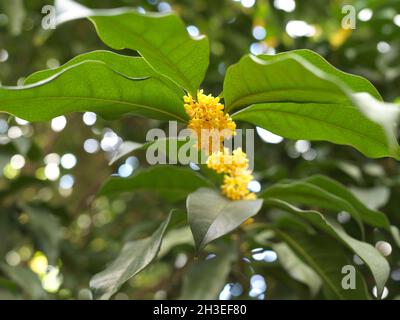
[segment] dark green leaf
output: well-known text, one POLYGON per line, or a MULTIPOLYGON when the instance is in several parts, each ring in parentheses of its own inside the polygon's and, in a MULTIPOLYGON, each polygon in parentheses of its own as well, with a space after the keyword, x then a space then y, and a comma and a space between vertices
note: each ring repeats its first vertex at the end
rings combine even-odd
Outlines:
POLYGON ((154 166, 138 172, 131 177, 128 178, 112 177, 104 184, 100 191, 100 195, 107 195, 124 192, 131 192, 135 190, 145 190, 158 192, 164 198, 172 201, 176 201, 184 198, 191 192, 201 187, 210 186, 211 184, 204 178, 192 170, 185 168, 173 166, 154 166))
POLYGON ((297 204, 303 204, 311 206, 316 206, 329 209, 334 210, 338 213, 341 211, 346 211, 356 220, 362 231, 364 230, 360 213, 347 201, 317 186, 305 181, 296 181, 289 183, 279 183, 264 190, 259 196, 265 199, 274 198, 296 203, 297 204))
POLYGON ((310 290, 311 295, 314 296, 317 294, 321 287, 322 283, 321 279, 317 273, 300 259, 296 255, 289 246, 284 243, 278 243, 272 245, 272 249, 277 253, 279 262, 282 266, 289 274, 293 278, 305 284, 310 290))
POLYGON ((46 294, 42 287, 38 276, 29 269, 25 267, 19 266, 14 266, 12 267, 2 263, 0 265, 0 269, 12 280, 32 299, 41 299, 45 298, 46 294))
POLYGON ((170 231, 166 234, 163 240, 158 257, 162 257, 168 253, 175 247, 181 245, 189 245, 193 246, 194 245, 193 241, 193 237, 189 226, 184 226, 186 227, 177 228, 170 231))
POLYGON ((60 223, 58 219, 48 208, 44 207, 35 206, 27 205, 22 205, 23 210, 28 214, 29 220, 26 227, 30 232, 35 240, 40 250, 44 252, 48 259, 50 264, 56 265, 59 253, 59 247, 62 235, 61 231, 61 227, 60 223))
POLYGON ((125 244, 116 260, 104 270, 93 277, 90 282, 90 286, 93 290, 95 299, 101 299, 105 300, 110 298, 119 288, 123 284, 132 277, 139 273, 155 259, 160 248, 164 234, 170 222, 172 213, 168 217, 151 236, 143 239, 129 242, 125 244))
POLYGON ((325 235, 311 236, 302 232, 291 230, 288 232, 281 230, 276 230, 277 236, 287 243, 292 250, 319 275, 323 283, 324 294, 329 299, 351 300, 354 299, 368 299, 369 297, 365 283, 359 271, 356 268, 356 288, 345 290, 342 286, 342 280, 345 275, 341 273, 343 266, 352 264, 341 246, 332 239, 325 235))
POLYGON ((232 231, 238 227, 249 218, 257 214, 261 207, 263 202, 261 199, 253 200, 241 200, 233 201, 228 199, 215 190, 206 188, 201 188, 188 196, 187 201, 188 220, 193 234, 197 250, 199 250, 212 241, 232 231))
POLYGON ((359 212, 361 219, 372 226, 382 228, 389 230, 389 221, 384 213, 379 211, 370 209, 365 205, 358 199, 349 191, 342 185, 338 182, 325 176, 320 175, 316 175, 304 180, 308 183, 312 184, 321 188, 325 191, 330 193, 346 201, 351 204, 353 208, 359 212))
MULTIPOLYGON (((165 154, 165 159, 176 160, 178 159, 178 155, 180 150, 183 146, 188 147, 187 142, 190 146, 194 146, 195 141, 193 138, 188 140, 185 138, 175 138, 171 137, 169 138, 160 138, 156 140, 144 143, 140 143, 128 141, 123 142, 113 155, 110 164, 114 163, 127 155, 136 151, 141 151, 151 149, 155 154, 157 150, 158 151, 165 154)), ((200 158, 200 153, 193 150, 193 155, 199 158, 194 160, 195 164, 200 158)))
POLYGON ((184 278, 182 290, 180 297, 180 299, 191 300, 213 300, 217 299, 226 282, 226 280, 230 272, 233 257, 232 252, 228 252, 224 254, 219 254, 215 257, 197 262, 192 266, 184 278))
MULTIPOLYGON (((267 199, 265 203, 289 212, 306 220, 319 229, 341 242, 351 250, 363 260, 370 270, 375 280, 378 291, 378 297, 382 294, 384 286, 390 274, 390 267, 387 261, 374 246, 368 243, 360 241, 351 237, 339 226, 329 221, 319 212, 312 210, 302 210, 295 207, 286 202, 275 199, 267 199)), ((330 247, 325 247, 325 251, 329 248, 330 251, 330 247)))

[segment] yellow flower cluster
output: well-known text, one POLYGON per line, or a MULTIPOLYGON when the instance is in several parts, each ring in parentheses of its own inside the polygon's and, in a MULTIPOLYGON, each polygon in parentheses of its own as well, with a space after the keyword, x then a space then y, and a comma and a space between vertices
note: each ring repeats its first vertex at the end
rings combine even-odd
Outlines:
POLYGON ((197 94, 197 99, 193 99, 191 95, 184 96, 184 105, 186 113, 189 115, 190 119, 188 126, 196 135, 198 148, 202 149, 209 154, 207 161, 208 167, 214 170, 218 173, 225 173, 224 180, 221 189, 224 195, 232 200, 251 199, 255 199, 256 195, 248 190, 248 184, 253 178, 251 171, 249 169, 249 161, 246 154, 239 148, 235 150, 230 154, 229 149, 223 147, 223 142, 225 138, 229 138, 235 134, 236 125, 228 114, 224 114, 224 105, 220 103, 220 99, 211 95, 205 95, 201 89, 197 94), (215 146, 215 131, 218 135, 217 146, 215 146))
POLYGON ((223 193, 229 198, 234 200, 247 199, 255 199, 256 195, 248 190, 248 184, 253 178, 251 172, 248 168, 249 161, 245 153, 239 148, 235 150, 230 154, 228 149, 224 148, 223 152, 219 151, 210 155, 207 161, 208 167, 214 170, 218 173, 225 173, 224 180, 221 188, 223 193))
POLYGON ((220 103, 220 98, 209 95, 205 95, 201 89, 197 94, 197 99, 194 99, 190 94, 184 97, 184 105, 186 113, 189 115, 190 119, 188 126, 196 135, 198 148, 210 153, 214 151, 221 150, 223 144, 223 140, 232 136, 235 134, 236 125, 228 114, 224 114, 224 105, 220 103), (217 141, 213 140, 216 136, 217 141))

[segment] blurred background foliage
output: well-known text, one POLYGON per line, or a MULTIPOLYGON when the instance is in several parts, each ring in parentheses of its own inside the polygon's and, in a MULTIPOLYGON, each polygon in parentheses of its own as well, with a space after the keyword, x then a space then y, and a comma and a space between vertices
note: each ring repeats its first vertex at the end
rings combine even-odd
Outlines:
MULTIPOLYGON (((90 299, 89 279, 115 257, 125 241, 149 235, 173 206, 153 193, 139 191, 111 198, 95 196, 106 178, 113 174, 129 177, 140 167, 146 167, 145 154, 140 152, 109 167, 108 162, 116 148, 125 140, 143 142, 149 129, 155 127, 166 128, 166 123, 133 117, 111 122, 105 121, 90 113, 55 118, 51 123, 30 123, 0 114, 0 298, 90 299)), ((183 18, 191 35, 207 34, 211 44, 211 63, 203 88, 208 92, 220 94, 226 68, 247 52, 272 54, 299 48, 309 48, 321 54, 331 63, 342 70, 364 76, 372 81, 386 101, 394 101, 400 94, 400 2, 396 0, 324 0, 219 0, 165 0, 81 0, 80 3, 91 8, 135 7, 148 11, 175 11, 183 18), (346 3, 356 7, 356 30, 341 29, 342 8, 346 3)), ((211 269, 191 268, 194 251, 186 232, 180 231, 170 236, 159 260, 143 272, 129 281, 115 299, 155 299, 185 296, 201 297, 201 279, 217 271, 228 283, 219 294, 219 298, 284 299, 311 298, 305 284, 290 277, 283 270, 274 248, 265 245, 254 232, 230 235, 239 245, 239 258, 232 268, 217 260, 211 269)), ((323 142, 289 141, 257 128, 254 191, 285 178, 302 178, 316 173, 325 174, 345 184, 370 206, 384 211, 394 225, 400 225, 399 205, 400 191, 399 164, 393 159, 369 160, 350 147, 338 146, 323 142)), ((23 83, 24 77, 36 71, 59 66, 78 54, 106 48, 98 38, 91 23, 84 19, 60 25, 56 30, 46 31, 41 28, 42 7, 53 2, 40 0, 0 0, 0 83, 11 86, 23 83)), ((400 257, 396 249, 390 258, 392 273, 387 286, 389 299, 400 296, 400 257)), ((373 244, 384 237, 375 230, 369 229, 366 239, 373 244)), ((218 249, 211 246, 198 257, 203 259, 218 249)), ((261 212, 256 219, 265 218, 267 212, 261 212)))

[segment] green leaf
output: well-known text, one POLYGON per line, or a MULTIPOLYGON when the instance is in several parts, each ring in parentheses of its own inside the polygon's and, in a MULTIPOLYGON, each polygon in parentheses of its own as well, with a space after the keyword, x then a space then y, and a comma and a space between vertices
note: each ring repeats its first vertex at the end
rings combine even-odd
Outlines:
POLYGON ((181 245, 188 245, 192 246, 194 245, 193 241, 193 237, 189 226, 185 226, 180 228, 174 229, 168 232, 165 236, 162 243, 158 256, 161 257, 165 256, 168 253, 175 247, 181 245))
POLYGON ((368 92, 377 99, 381 98, 375 87, 367 80, 361 77, 342 72, 331 65, 321 56, 309 50, 300 49, 273 55, 246 55, 236 64, 228 68, 224 83, 224 96, 227 112, 253 104, 273 102, 280 103, 291 102, 304 104, 309 103, 341 103, 350 101, 345 90, 348 89, 352 92, 368 92))
POLYGON ((90 17, 96 28, 97 33, 103 42, 112 48, 117 50, 130 49, 138 51, 141 56, 145 58, 153 68, 187 90, 194 96, 203 79, 209 63, 209 46, 207 38, 203 36, 194 38, 190 37, 183 22, 176 14, 170 13, 166 14, 150 13, 142 14, 132 10, 127 10, 126 12, 114 14, 110 12, 90 17))
POLYGON ((227 111, 232 111, 245 107, 232 115, 234 120, 246 121, 269 130, 276 134, 292 139, 323 140, 339 144, 350 145, 370 157, 382 157, 387 156, 400 157, 399 147, 396 142, 395 149, 389 142, 381 125, 368 118, 353 101, 352 93, 361 91, 366 92, 378 99, 381 99, 375 88, 366 79, 344 73, 331 66, 321 56, 306 50, 298 50, 271 56, 264 55, 256 57, 248 55, 229 68, 224 83, 224 97, 227 111))
MULTIPOLYGON (((167 138, 160 138, 156 140, 144 143, 140 143, 128 141, 123 142, 113 155, 111 160, 109 164, 113 164, 120 159, 133 152, 146 150, 150 149, 157 154, 161 153, 165 154, 165 159, 169 159, 177 163, 178 155, 181 147, 187 146, 194 147, 195 139, 192 138, 188 140, 185 138, 178 138, 171 137, 167 138)), ((198 158, 193 160, 201 159, 201 151, 196 152, 194 148, 192 154, 198 158)))
POLYGON ((182 291, 179 299, 190 300, 213 300, 217 299, 226 282, 231 269, 231 266, 234 255, 229 251, 226 253, 222 253, 210 259, 199 261, 192 265, 190 269, 184 277, 182 291))
POLYGON ((139 273, 155 259, 160 248, 163 237, 170 222, 172 214, 171 213, 168 217, 150 237, 126 243, 121 252, 114 262, 104 270, 93 277, 90 282, 90 286, 94 293, 94 299, 108 300, 119 288, 123 284, 132 277, 139 273))
POLYGON ((344 211, 348 212, 355 220, 358 224, 363 234, 364 232, 364 228, 362 222, 361 214, 348 202, 344 199, 317 186, 307 182, 308 181, 297 181, 285 183, 278 183, 264 190, 259 196, 265 199, 275 198, 297 204, 303 204, 311 206, 317 206, 322 208, 334 210, 337 213, 344 211))
MULTIPOLYGON (((390 267, 387 261, 379 252, 375 247, 368 243, 360 241, 351 237, 338 225, 328 221, 321 213, 313 210, 302 210, 293 206, 286 202, 275 199, 269 199, 265 201, 266 205, 277 207, 302 218, 306 220, 319 229, 341 242, 361 258, 369 268, 376 282, 379 297, 382 294, 384 286, 390 274, 390 267)), ((330 247, 325 247, 325 251, 327 248, 331 249, 330 247)))
POLYGON ((388 219, 385 214, 379 211, 370 209, 365 205, 356 197, 344 186, 338 182, 325 176, 320 175, 316 175, 304 180, 308 183, 310 183, 346 201, 359 213, 362 220, 366 223, 372 226, 389 230, 390 224, 388 219))
MULTIPOLYGON (((386 215, 380 211, 369 208, 366 204, 370 202, 365 200, 365 204, 353 194, 354 189, 347 190, 345 186, 334 180, 322 175, 316 175, 304 180, 304 182, 312 184, 335 196, 340 198, 344 201, 346 201, 359 213, 362 220, 366 223, 374 227, 383 228, 390 233, 398 246, 400 246, 400 235, 397 227, 390 225, 390 222, 386 215)), ((330 209, 336 209, 330 206, 325 206, 321 203, 318 203, 319 206, 330 209)), ((379 194, 380 202, 387 197, 383 194, 379 194)), ((313 205, 311 198, 308 204, 313 205)))
POLYGON ((311 236, 303 232, 292 230, 288 232, 281 230, 275 230, 278 237, 282 240, 307 264, 318 274, 322 281, 324 294, 329 299, 351 300, 370 299, 365 282, 360 273, 356 268, 356 288, 346 290, 342 288, 342 280, 345 275, 341 273, 343 266, 352 264, 341 246, 331 238, 325 235, 311 236))
POLYGON ((46 297, 46 293, 43 289, 40 281, 37 275, 29 269, 25 267, 19 266, 14 266, 12 267, 2 263, 0 263, 0 269, 12 280, 32 299, 42 299, 46 297))
POLYGON ((135 190, 146 190, 158 192, 164 198, 172 201, 176 201, 184 198, 191 192, 201 187, 211 186, 210 182, 192 170, 185 168, 173 166, 154 166, 138 172, 131 177, 128 178, 112 177, 104 184, 99 193, 101 195, 112 195, 116 193, 127 192, 131 192, 135 190))
POLYGON ((6 112, 29 121, 46 121, 63 114, 81 111, 93 111, 106 118, 115 118, 126 113, 160 119, 171 119, 186 122, 186 116, 183 106, 181 90, 169 82, 153 76, 150 72, 147 77, 143 77, 143 60, 127 58, 126 62, 132 69, 138 66, 138 77, 132 77, 133 73, 128 77, 114 70, 102 61, 85 61, 66 68, 47 79, 24 87, 0 87, 0 112, 6 112))
POLYGON ((187 203, 188 218, 195 242, 197 250, 199 250, 212 241, 232 231, 238 227, 249 218, 257 214, 261 207, 263 202, 261 199, 253 200, 241 200, 233 201, 228 199, 215 190, 206 188, 201 188, 188 196, 187 203))
POLYGON ((287 244, 283 243, 279 243, 271 245, 272 249, 276 252, 278 256, 278 260, 282 266, 290 275, 293 278, 300 282, 304 283, 310 290, 311 296, 315 296, 321 288, 322 283, 321 279, 317 273, 300 259, 298 257, 287 244))
POLYGON ((167 82, 170 82, 154 71, 148 63, 142 57, 133 57, 117 54, 109 51, 101 50, 91 52, 82 54, 73 58, 63 65, 57 68, 49 69, 36 72, 26 78, 24 82, 27 85, 33 84, 47 79, 75 65, 88 61, 97 61, 102 62, 108 66, 111 69, 129 78, 145 78, 150 77, 162 79, 167 82))

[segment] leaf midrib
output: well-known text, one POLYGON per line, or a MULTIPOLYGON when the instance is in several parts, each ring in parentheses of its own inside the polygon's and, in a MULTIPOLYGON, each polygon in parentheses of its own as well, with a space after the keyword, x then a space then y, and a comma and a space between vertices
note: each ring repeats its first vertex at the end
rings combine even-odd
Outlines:
MULTIPOLYGON (((277 191, 285 191, 290 190, 292 195, 295 194, 306 197, 312 197, 318 200, 329 201, 333 200, 340 203, 346 207, 349 212, 350 210, 353 214, 352 216, 354 217, 354 214, 361 221, 361 217, 357 209, 348 201, 330 192, 312 184, 308 186, 303 182, 298 183, 294 183, 288 185, 282 184, 275 186, 282 189, 277 191), (301 187, 305 186, 315 188, 319 188, 311 191, 316 191, 316 194, 311 194, 306 191, 293 190, 294 187, 301 187)), ((273 187, 269 188, 271 189, 266 189, 261 195, 261 196, 268 194, 268 190, 274 194, 277 189, 273 187)))
MULTIPOLYGON (((174 64, 172 60, 161 51, 161 48, 155 46, 145 38, 143 37, 133 29, 128 26, 118 19, 115 21, 121 25, 128 28, 135 36, 139 38, 149 46, 153 52, 157 52, 160 57, 162 57, 162 59, 168 66, 171 70, 173 70, 178 73, 179 77, 184 81, 186 87, 187 86, 190 90, 188 91, 192 91, 192 86, 189 78, 187 78, 185 74, 176 66, 174 64)), ((175 83, 177 82, 175 81, 169 77, 170 76, 165 75, 175 83)), ((134 50, 140 53, 140 50, 132 48, 134 50)), ((154 69, 154 67, 148 62, 150 66, 154 69)), ((185 39, 185 44, 187 41, 187 39, 185 39)), ((146 60, 148 59, 143 58, 146 60)))
MULTIPOLYGON (((325 124, 334 128, 338 130, 344 130, 356 135, 357 135, 362 138, 366 138, 384 147, 385 148, 387 147, 382 141, 378 140, 374 137, 368 136, 360 132, 352 130, 352 129, 344 127, 312 117, 308 116, 301 115, 297 113, 286 111, 273 109, 273 110, 269 109, 266 111, 270 112, 281 113, 291 115, 295 117, 308 119, 325 124)), ((253 113, 260 112, 260 110, 250 110, 246 108, 245 108, 232 115, 233 118, 238 115, 242 113, 253 113)), ((264 104, 286 103, 288 102, 283 102, 279 101, 281 102, 276 102, 266 103, 264 104)), ((256 105, 258 104, 254 104, 254 106, 256 105)), ((250 108, 251 106, 247 107, 250 108)))
MULTIPOLYGON (((231 102, 229 108, 226 109, 229 111, 231 111, 238 108, 238 107, 246 105, 248 103, 241 102, 263 94, 269 93, 294 92, 314 92, 318 89, 314 88, 301 88, 295 87, 297 88, 287 88, 268 90, 264 89, 263 91, 258 91, 251 94, 246 95, 236 99, 231 102)), ((247 105, 263 104, 266 103, 289 103, 287 102, 296 103, 322 103, 320 102, 304 102, 285 100, 279 101, 273 101, 253 102, 247 105)), ((323 92, 331 94, 337 94, 339 91, 332 89, 328 90, 327 88, 322 90, 318 90, 318 92, 323 92)), ((343 102, 328 102, 331 104, 340 104, 343 102)), ((345 100, 343 101, 348 101, 347 97, 345 100)), ((323 103, 328 103, 327 101, 323 103)))
POLYGON ((228 204, 226 203, 224 203, 222 207, 221 205, 221 208, 217 210, 217 214, 215 218, 212 222, 208 228, 206 233, 205 233, 203 238, 199 246, 199 248, 203 247, 204 246, 204 242, 207 236, 210 231, 210 230, 215 223, 219 217, 221 213, 225 209, 228 204))
POLYGON ((28 100, 67 100, 71 99, 80 100, 88 100, 106 102, 114 103, 119 104, 123 104, 140 108, 146 109, 167 115, 185 123, 188 121, 174 114, 161 109, 159 109, 145 105, 130 102, 126 101, 112 99, 96 98, 90 97, 68 96, 48 96, 44 98, 40 97, 31 97, 16 99, 7 99, 2 101, 10 101, 11 103, 16 102, 28 100))
POLYGON ((340 291, 337 291, 337 290, 333 283, 325 274, 323 270, 315 263, 312 257, 308 255, 306 251, 299 245, 294 241, 287 234, 282 232, 283 231, 279 231, 279 234, 285 238, 287 242, 288 242, 300 252, 305 256, 308 261, 313 267, 316 271, 324 280, 328 285, 337 295, 341 299, 345 299, 345 297, 341 295, 340 291))

